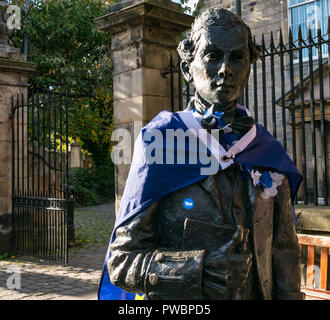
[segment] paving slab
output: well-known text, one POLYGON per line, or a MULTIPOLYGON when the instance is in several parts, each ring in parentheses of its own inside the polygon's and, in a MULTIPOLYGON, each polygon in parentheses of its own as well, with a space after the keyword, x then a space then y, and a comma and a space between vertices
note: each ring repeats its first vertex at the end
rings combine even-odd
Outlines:
POLYGON ((79 245, 72 246, 69 250, 69 264, 65 265, 52 261, 30 257, 16 256, 15 258, 6 260, 0 260, 0 300, 97 300, 97 289, 101 274, 104 260, 107 250, 109 239, 113 228, 115 217, 115 209, 114 202, 96 206, 75 209, 75 236, 78 241, 79 245), (14 275, 13 268, 19 271, 15 273, 16 277, 14 283, 15 285, 19 283, 19 288, 15 289, 8 288, 7 284, 14 275))

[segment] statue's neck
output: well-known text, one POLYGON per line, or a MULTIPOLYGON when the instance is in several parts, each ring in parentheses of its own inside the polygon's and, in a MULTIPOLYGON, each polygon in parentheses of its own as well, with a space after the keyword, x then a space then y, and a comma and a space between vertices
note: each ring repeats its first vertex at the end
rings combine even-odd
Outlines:
POLYGON ((231 123, 234 121, 235 113, 237 102, 237 100, 236 100, 229 102, 220 102, 216 104, 213 105, 208 102, 199 95, 196 93, 194 98, 194 102, 195 108, 196 109, 198 113, 203 114, 207 111, 206 110, 213 106, 214 108, 213 112, 217 111, 221 112, 225 112, 222 118, 226 123, 231 123))

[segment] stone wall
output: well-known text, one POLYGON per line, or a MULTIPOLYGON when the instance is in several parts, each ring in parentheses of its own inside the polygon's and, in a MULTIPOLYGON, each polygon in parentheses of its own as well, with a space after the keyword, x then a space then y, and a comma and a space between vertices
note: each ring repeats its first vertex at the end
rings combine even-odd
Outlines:
MULTIPOLYGON (((0 56, 0 253, 10 251, 12 247, 12 188, 12 147, 11 121, 10 117, 11 113, 12 99, 12 95, 22 94, 26 97, 28 84, 27 80, 29 72, 35 71, 35 65, 25 62, 25 57, 18 53, 9 55, 3 50, 0 56)), ((18 124, 21 126, 21 122, 18 124)))
POLYGON ((233 11, 235 11, 235 0, 204 0, 206 1, 200 0, 204 3, 204 7, 202 8, 206 9, 212 7, 221 7, 228 10, 233 11))
MULTIPOLYGON (((35 65, 26 62, 26 57, 20 53, 19 49, 12 47, 8 45, 8 38, 12 31, 7 26, 7 21, 8 17, 7 9, 9 5, 7 1, 0 1, 0 253, 8 252, 13 248, 12 233, 12 147, 12 123, 11 119, 12 111, 12 97, 17 94, 27 96, 27 89, 28 85, 27 80, 29 72, 35 71, 35 65)), ((26 122, 26 118, 23 114, 17 126, 22 126, 22 123, 26 122)))
MULTIPOLYGON (((134 139, 141 128, 161 111, 170 109, 170 77, 163 74, 169 63, 171 54, 177 59, 176 49, 181 39, 182 32, 190 27, 193 18, 181 12, 181 6, 168 0, 127 0, 111 6, 109 14, 95 20, 99 28, 110 33, 112 37, 111 56, 113 64, 114 104, 114 129, 127 129, 131 136, 131 143, 127 147, 133 151, 134 139)), ((131 164, 115 164, 116 198, 116 209, 118 210, 121 198, 131 164)), ((178 109, 178 97, 176 97, 176 109, 178 109)), ((176 78, 173 83, 177 84, 176 78)))

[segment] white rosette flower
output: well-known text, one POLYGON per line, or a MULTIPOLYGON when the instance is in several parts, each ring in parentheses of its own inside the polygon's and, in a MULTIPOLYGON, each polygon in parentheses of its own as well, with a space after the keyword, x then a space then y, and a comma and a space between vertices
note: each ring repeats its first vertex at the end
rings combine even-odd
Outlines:
POLYGON ((282 183, 283 178, 284 180, 284 175, 274 172, 270 172, 270 175, 273 181, 273 182, 277 184, 277 186, 280 186, 282 183))
POLYGON ((270 175, 273 182, 271 187, 269 188, 265 188, 261 194, 261 197, 264 199, 268 199, 268 198, 276 196, 278 192, 277 189, 277 187, 281 185, 284 178, 284 175, 270 172, 270 175))

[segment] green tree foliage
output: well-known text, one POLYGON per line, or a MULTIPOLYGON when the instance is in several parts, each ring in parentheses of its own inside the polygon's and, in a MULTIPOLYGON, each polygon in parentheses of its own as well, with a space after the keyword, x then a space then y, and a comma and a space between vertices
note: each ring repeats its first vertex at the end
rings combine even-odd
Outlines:
POLYGON ((23 27, 14 34, 12 41, 15 46, 23 48, 23 33, 27 34, 29 38, 29 49, 28 60, 37 63, 37 69, 30 79, 32 89, 38 93, 51 88, 56 88, 60 85, 67 86, 70 99, 70 136, 81 142, 84 149, 91 153, 96 163, 102 162, 99 157, 109 158, 110 134, 112 119, 112 65, 109 56, 111 42, 109 34, 98 30, 93 19, 109 12, 109 1, 81 0, 50 0, 46 1, 36 0, 31 1, 31 7, 28 16, 25 20, 24 0, 14 1, 11 2, 20 6, 22 11, 23 27), (107 149, 106 155, 102 154, 107 149))
POLYGON ((111 62, 106 56, 109 52, 111 42, 109 34, 98 30, 93 19, 109 12, 109 5, 105 1, 85 0, 32 0, 27 20, 23 0, 11 1, 20 5, 22 14, 23 26, 12 39, 16 46, 23 48, 23 33, 27 34, 29 38, 29 60, 38 63, 37 71, 32 76, 32 85, 35 90, 47 89, 51 86, 60 84, 68 85, 74 94, 89 96, 93 95, 90 89, 104 85, 109 87, 111 83, 111 62))
POLYGON ((97 0, 31 0, 30 10, 25 13, 25 0, 12 0, 11 3, 18 5, 21 9, 23 23, 22 28, 14 33, 11 38, 11 44, 22 49, 23 45, 23 34, 28 35, 29 41, 28 60, 37 63, 37 70, 30 77, 31 88, 36 94, 49 90, 58 91, 60 87, 67 87, 69 99, 69 136, 80 143, 83 150, 91 154, 95 167, 111 166, 110 156, 111 138, 113 117, 112 64, 109 56, 111 41, 109 33, 98 31, 94 19, 108 13, 111 1, 97 0))
POLYGON ((205 3, 206 2, 204 2, 200 0, 199 0, 195 7, 192 15, 195 16, 199 15, 199 14, 204 7, 205 3))
POLYGON ((30 77, 31 88, 37 93, 49 90, 58 91, 60 87, 67 87, 69 99, 69 134, 70 138, 80 143, 83 150, 90 154, 96 167, 111 167, 110 153, 113 116, 112 62, 109 56, 111 41, 109 34, 98 30, 93 19, 109 13, 109 4, 116 1, 94 0, 31 0, 31 6, 27 14, 25 10, 25 0, 12 0, 11 3, 20 6, 23 24, 21 29, 16 31, 11 37, 11 44, 22 49, 23 45, 23 34, 28 35, 29 41, 28 60, 37 64, 37 70, 30 77))
POLYGON ((182 12, 189 14, 193 16, 197 16, 200 12, 203 7, 204 7, 204 3, 202 0, 198 0, 194 5, 191 4, 189 0, 171 0, 174 2, 179 3, 181 4, 182 12))

